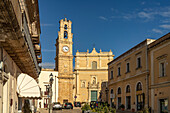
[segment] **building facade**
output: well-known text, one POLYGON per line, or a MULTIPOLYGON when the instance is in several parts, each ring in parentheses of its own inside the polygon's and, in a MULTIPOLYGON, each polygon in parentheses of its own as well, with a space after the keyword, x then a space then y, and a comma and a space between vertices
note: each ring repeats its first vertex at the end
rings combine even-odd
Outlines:
POLYGON ((108 63, 109 72, 108 79, 108 84, 110 96, 109 98, 109 102, 112 106, 116 106, 118 110, 122 104, 125 105, 125 110, 130 110, 134 109, 135 111, 139 111, 144 109, 145 108, 150 108, 151 112, 158 113, 169 113, 170 111, 170 102, 169 97, 170 99, 169 91, 170 87, 169 82, 170 84, 170 73, 169 68, 170 56, 169 58, 170 51, 169 53, 170 45, 170 32, 162 37, 156 40, 147 39, 129 50, 118 57, 112 61, 108 63))
POLYGON ((150 80, 150 88, 149 86, 150 92, 150 99, 149 97, 150 107, 151 107, 153 112, 156 113, 170 113, 170 69, 170 33, 168 33, 154 42, 149 45, 148 48, 149 56, 149 60, 150 80))
POLYGON ((61 103, 69 102, 73 102, 73 78, 74 80, 73 73, 73 51, 72 47, 73 43, 72 38, 73 40, 73 35, 71 26, 72 22, 69 20, 65 19, 60 20, 60 31, 58 33, 58 37, 56 41, 56 48, 55 67, 55 71, 58 71, 58 81, 59 79, 58 86, 58 101, 61 103))
POLYGON ((148 66, 147 59, 148 61, 147 52, 147 45, 154 41, 155 40, 147 39, 146 40, 137 45, 121 55, 112 61, 108 63, 109 73, 108 79, 109 95, 109 102, 112 107, 114 106, 118 109, 120 109, 120 106, 123 104, 125 107, 125 109, 129 110, 133 109, 137 111, 138 110, 142 110, 143 108, 148 106, 148 102, 149 94, 148 90, 149 88, 149 75, 148 66))
MULTIPOLYGON (((41 63, 41 54, 40 39, 39 41, 40 35, 40 26, 39 13, 38 0, 29 0, 25 1, 21 0, 1 0, 0 3, 0 24, 1 28, 0 33, 0 113, 17 113, 17 112, 22 110, 24 98, 18 90, 18 86, 17 78, 21 75, 19 74, 24 73, 28 75, 35 80, 37 80, 40 70, 38 64, 41 63)), ((28 95, 27 98, 31 98, 28 95)))
POLYGON ((102 82, 104 82, 108 80, 108 70, 107 63, 113 60, 113 55, 112 51, 106 52, 102 52, 100 49, 100 53, 96 52, 95 48, 94 47, 91 53, 90 53, 88 49, 87 52, 78 52, 77 50, 75 57, 75 67, 74 72, 75 76, 74 91, 74 101, 87 102, 101 100, 100 96, 101 86, 102 82))
POLYGON ((53 82, 52 83, 52 103, 54 102, 58 102, 58 72, 56 71, 53 70, 55 69, 42 69, 38 79, 39 81, 39 85, 41 89, 42 95, 41 99, 38 100, 38 108, 47 108, 49 103, 49 98, 51 98, 47 95, 49 95, 50 81, 50 77, 52 73, 53 82))

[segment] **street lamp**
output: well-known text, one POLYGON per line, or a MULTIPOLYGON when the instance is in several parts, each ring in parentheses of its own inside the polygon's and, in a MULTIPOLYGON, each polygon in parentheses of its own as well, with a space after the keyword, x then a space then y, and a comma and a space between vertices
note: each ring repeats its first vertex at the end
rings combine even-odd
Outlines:
POLYGON ((49 92, 49 113, 52 113, 52 88, 53 80, 53 76, 52 72, 49 76, 49 85, 50 83, 49 92))
POLYGON ((109 91, 107 87, 106 87, 105 91, 106 93, 106 101, 108 104, 108 91, 109 91))

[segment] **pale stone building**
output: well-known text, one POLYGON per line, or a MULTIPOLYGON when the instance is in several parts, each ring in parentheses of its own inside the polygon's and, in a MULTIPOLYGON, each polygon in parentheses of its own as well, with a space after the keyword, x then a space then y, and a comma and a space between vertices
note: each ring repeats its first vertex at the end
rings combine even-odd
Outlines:
POLYGON ((126 110, 130 110, 134 109, 135 111, 139 111, 145 108, 150 108, 152 112, 157 113, 169 113, 170 111, 170 99, 169 101, 170 95, 170 72, 169 67, 170 59, 169 54, 170 56, 170 32, 157 40, 147 39, 129 50, 118 57, 112 61, 108 64, 109 70, 109 78, 108 82, 109 90, 109 102, 111 106, 115 105, 117 109, 119 109, 121 104, 124 104, 126 110))
POLYGON ((55 71, 58 71, 58 100, 61 104, 67 102, 73 102, 73 78, 74 80, 73 73, 73 51, 72 47, 73 43, 72 38, 73 40, 73 35, 71 26, 72 22, 69 20, 65 19, 60 20, 60 31, 58 31, 58 37, 56 41, 56 50, 55 67, 55 71))
POLYGON ((52 85, 52 103, 54 102, 58 102, 58 72, 56 71, 53 70, 55 69, 42 69, 38 79, 40 88, 41 88, 41 92, 42 94, 41 99, 38 100, 38 108, 47 108, 49 103, 49 97, 50 99, 49 95, 50 77, 52 73, 53 80, 52 85))
MULTIPOLYGON (((23 108, 24 103, 23 103, 25 99, 34 99, 34 97, 30 97, 28 93, 23 95, 23 91, 18 82, 19 81, 21 81, 17 79, 20 78, 22 73, 25 73, 27 77, 33 79, 35 84, 39 92, 39 88, 36 83, 35 80, 37 80, 40 70, 38 64, 41 63, 41 54, 40 39, 39 41, 40 35, 40 26, 39 13, 38 0, 1 0, 0 3, 0 27, 1 25, 0 34, 0 113, 14 113, 21 112, 22 106, 23 108)), ((28 86, 24 86, 27 87, 28 89, 28 86)), ((39 94, 40 96, 40 91, 39 94)), ((35 97, 38 98, 40 97, 35 97)))
POLYGON ((150 96, 149 100, 150 106, 153 112, 156 113, 170 113, 170 33, 168 33, 160 38, 149 45, 148 44, 148 48, 149 56, 148 54, 149 60, 149 66, 150 78, 149 76, 150 82, 149 80, 150 85, 149 90, 150 88, 150 96))
POLYGON ((108 63, 108 67, 109 69, 108 73, 109 73, 108 79, 109 95, 109 102, 112 107, 115 106, 116 106, 117 109, 120 109, 120 107, 122 104, 124 105, 126 110, 129 110, 134 109, 135 111, 140 110, 141 110, 145 107, 148 107, 148 105, 149 91, 148 93, 149 85, 149 74, 148 65, 147 48, 148 44, 149 44, 155 40, 150 39, 146 39, 146 40, 140 43, 121 55, 112 61, 108 63))
POLYGON ((102 82, 104 82, 108 80, 108 68, 107 63, 113 60, 113 55, 112 51, 106 52, 102 52, 100 49, 100 53, 96 52, 95 48, 94 47, 91 53, 90 54, 88 49, 87 52, 81 52, 77 51, 75 57, 75 67, 74 72, 75 76, 74 91, 74 101, 87 102, 95 101, 100 100, 98 101, 102 100, 98 97, 100 97, 101 86, 102 82))

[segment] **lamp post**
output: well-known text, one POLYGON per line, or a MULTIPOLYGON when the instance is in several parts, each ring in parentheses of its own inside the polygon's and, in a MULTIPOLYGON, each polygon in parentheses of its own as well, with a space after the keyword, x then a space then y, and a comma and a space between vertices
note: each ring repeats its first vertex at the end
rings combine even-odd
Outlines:
POLYGON ((52 113, 52 88, 53 80, 53 76, 52 72, 49 76, 49 85, 50 83, 49 92, 49 113, 52 113))
POLYGON ((108 104, 108 91, 109 91, 107 87, 106 87, 105 91, 106 93, 106 101, 108 104))

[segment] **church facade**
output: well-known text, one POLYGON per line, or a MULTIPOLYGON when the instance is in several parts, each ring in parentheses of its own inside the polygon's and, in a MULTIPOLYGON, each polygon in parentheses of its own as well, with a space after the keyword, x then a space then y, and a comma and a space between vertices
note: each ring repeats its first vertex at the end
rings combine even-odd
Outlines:
POLYGON ((90 53, 88 49, 87 52, 81 52, 77 51, 75 57, 75 67, 74 71, 75 77, 75 88, 74 92, 75 96, 74 97, 74 101, 85 102, 98 101, 102 101, 101 99, 101 95, 106 95, 104 94, 106 93, 102 94, 101 89, 101 84, 104 82, 108 81, 108 68, 107 63, 113 60, 113 56, 114 56, 111 50, 108 52, 102 52, 102 50, 98 53, 94 47, 91 53, 90 53))

